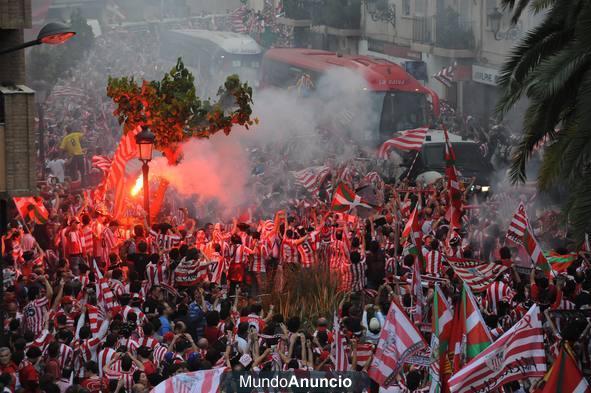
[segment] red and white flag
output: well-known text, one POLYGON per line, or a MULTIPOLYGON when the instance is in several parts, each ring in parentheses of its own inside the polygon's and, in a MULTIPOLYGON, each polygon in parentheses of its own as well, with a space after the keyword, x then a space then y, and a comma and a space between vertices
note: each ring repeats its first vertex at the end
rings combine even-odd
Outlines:
POLYGON ((425 300, 423 292, 421 276, 420 269, 420 262, 419 258, 415 258, 413 266, 412 285, 412 290, 414 297, 414 310, 413 315, 415 323, 422 322, 423 312, 423 307, 425 304, 425 300))
POLYGON ((395 302, 392 302, 384 325, 381 331, 375 354, 372 363, 368 372, 369 377, 383 387, 389 386, 404 363, 407 359, 421 350, 428 347, 423 337, 416 327, 411 321, 400 305, 395 302))
POLYGON ((335 313, 334 318, 334 339, 332 355, 332 360, 335 367, 335 371, 340 372, 348 371, 348 361, 346 352, 345 347, 345 338, 341 331, 340 326, 340 320, 335 313))
POLYGON ((98 334, 100 327, 99 321, 104 320, 105 316, 103 312, 96 306, 90 304, 86 304, 87 313, 92 334, 94 335, 98 334))
POLYGON ((297 182, 303 186, 309 192, 313 195, 317 195, 319 191, 320 187, 326 178, 330 173, 330 168, 326 166, 317 166, 315 167, 311 167, 298 171, 292 172, 297 182))
POLYGON ((102 273, 99 268, 95 260, 93 260, 93 269, 95 277, 96 285, 97 299, 100 306, 102 306, 105 312, 109 312, 115 305, 115 296, 113 292, 108 283, 108 279, 104 278, 102 273))
POLYGON ((533 305, 526 315, 496 341, 450 378, 449 385, 452 393, 463 393, 485 391, 493 391, 505 384, 517 380, 543 376, 546 371, 546 357, 544 349, 544 338, 538 305, 533 305))
POLYGON ((506 237, 511 241, 522 246, 529 256, 535 267, 540 268, 545 273, 547 277, 550 277, 552 269, 537 240, 535 239, 533 230, 530 225, 525 208, 525 205, 521 202, 511 221, 506 237))
POLYGON ((413 151, 411 150, 419 151, 424 143, 429 128, 419 128, 415 129, 402 131, 401 135, 384 142, 381 146, 378 153, 379 158, 383 159, 387 159, 390 151, 393 149, 397 149, 403 151, 413 151))
POLYGON ((444 128, 445 146, 445 154, 444 158, 446 162, 446 168, 445 173, 447 180, 447 188, 449 195, 449 207, 446 213, 446 218, 450 223, 450 228, 449 235, 451 236, 454 228, 461 228, 462 224, 462 194, 458 177, 458 173, 455 166, 456 156, 449 138, 449 136, 446 128, 444 128))
POLYGON ((518 244, 522 244, 522 239, 527 229, 528 225, 528 220, 526 212, 524 203, 520 202, 519 206, 512 219, 509 225, 509 228, 506 235, 507 238, 518 244))
POLYGON ((103 182, 99 188, 101 197, 98 199, 103 199, 105 194, 109 190, 114 190, 115 198, 113 210, 113 216, 117 217, 123 212, 123 204, 125 185, 125 169, 128 161, 137 156, 137 144, 134 137, 143 129, 139 126, 138 127, 122 136, 116 151, 111 162, 108 172, 105 176, 103 182))
POLYGON ((162 382, 153 389, 152 389, 150 393, 191 393, 195 392, 204 393, 217 393, 219 388, 222 376, 225 370, 224 368, 213 368, 215 369, 197 371, 188 373, 178 374, 162 382))
POLYGON ((483 292, 494 282, 497 277, 505 271, 508 268, 499 264, 476 260, 452 257, 447 257, 447 261, 454 271, 470 288, 474 292, 483 292))
POLYGON ((108 157, 100 155, 96 155, 92 157, 92 167, 99 169, 104 172, 108 172, 111 165, 111 161, 108 157))

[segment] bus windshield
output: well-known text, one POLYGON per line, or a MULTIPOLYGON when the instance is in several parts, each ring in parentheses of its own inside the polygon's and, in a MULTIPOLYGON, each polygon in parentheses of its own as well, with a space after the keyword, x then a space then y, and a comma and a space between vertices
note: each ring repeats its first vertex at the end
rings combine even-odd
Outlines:
POLYGON ((425 126, 428 122, 428 102, 424 94, 398 91, 389 91, 385 92, 374 92, 378 111, 381 107, 379 129, 380 134, 391 134, 392 132, 406 130, 425 126))
MULTIPOLYGON (((472 142, 460 142, 452 144, 456 157, 455 165, 460 170, 468 168, 479 170, 484 170, 488 169, 486 161, 483 157, 478 145, 472 142)), ((432 144, 425 144, 422 152, 424 162, 429 168, 438 169, 444 169, 446 164, 444 159, 445 149, 445 143, 434 143, 432 144)))

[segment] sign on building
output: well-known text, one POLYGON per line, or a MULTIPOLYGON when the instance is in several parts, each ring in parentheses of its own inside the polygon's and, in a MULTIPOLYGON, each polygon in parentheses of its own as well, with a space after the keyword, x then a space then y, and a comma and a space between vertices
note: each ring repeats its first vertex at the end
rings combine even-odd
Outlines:
POLYGON ((474 64, 472 67, 472 80, 476 82, 485 84, 493 86, 497 86, 500 75, 498 70, 474 64))

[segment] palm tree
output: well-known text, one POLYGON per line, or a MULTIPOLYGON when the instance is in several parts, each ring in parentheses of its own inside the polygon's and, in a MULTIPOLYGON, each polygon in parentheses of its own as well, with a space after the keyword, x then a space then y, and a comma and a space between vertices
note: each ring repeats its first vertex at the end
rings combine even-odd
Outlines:
POLYGON ((546 142, 551 143, 545 150, 541 168, 538 175, 538 187, 544 191, 560 185, 566 185, 570 194, 564 206, 564 212, 573 228, 576 241, 580 241, 586 232, 591 232, 591 0, 503 0, 503 5, 513 11, 513 23, 517 21, 524 10, 529 7, 536 13, 545 12, 543 21, 536 27, 530 30, 515 47, 503 67, 499 81, 503 94, 497 106, 497 112, 503 116, 522 96, 529 98, 529 105, 525 114, 523 134, 520 143, 515 147, 510 174, 513 183, 526 181, 525 171, 526 163, 540 144, 546 142))

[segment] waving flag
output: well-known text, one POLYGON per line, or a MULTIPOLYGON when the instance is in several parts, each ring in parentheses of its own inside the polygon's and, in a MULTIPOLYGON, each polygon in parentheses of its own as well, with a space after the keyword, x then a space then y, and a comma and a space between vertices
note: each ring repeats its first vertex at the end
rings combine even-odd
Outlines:
POLYGON ((317 166, 315 167, 311 167, 298 171, 292 172, 297 182, 303 186, 309 193, 313 195, 317 195, 320 189, 320 187, 324 181, 330 173, 330 168, 326 166, 317 166))
POLYGON ((560 254, 554 251, 549 252, 544 254, 551 266, 554 271, 559 272, 566 272, 569 266, 573 264, 578 258, 578 254, 574 253, 560 254))
POLYGON ((435 79, 449 88, 455 80, 455 74, 457 67, 457 62, 454 62, 452 65, 442 68, 437 74, 433 75, 434 79, 435 79))
POLYGON ((335 313, 334 318, 334 341, 331 356, 335 367, 335 371, 339 372, 348 371, 348 360, 346 355, 345 346, 344 342, 345 338, 342 333, 340 327, 340 320, 335 313))
POLYGON ((553 364, 552 367, 545 377, 546 383, 539 393, 559 393, 563 392, 584 393, 591 393, 591 389, 587 381, 578 367, 575 358, 569 345, 565 343, 559 355, 553 364))
MULTIPOLYGON (((546 370, 546 357, 544 349, 544 340, 539 308, 537 304, 530 308, 527 314, 496 341, 477 356, 469 363, 450 378, 449 383, 452 393, 463 393, 484 391, 491 392, 507 383, 517 380, 543 376, 546 370)), ((565 393, 574 391, 564 388, 565 393)), ((565 379, 560 379, 561 383, 566 383, 565 379)))
POLYGON ((393 149, 397 149, 403 151, 410 151, 414 150, 417 151, 421 150, 427 135, 428 128, 419 128, 417 129, 402 131, 402 134, 383 143, 380 148, 378 154, 379 158, 383 159, 387 159, 390 151, 393 149))
POLYGON ((108 172, 111 165, 111 161, 108 157, 100 155, 96 155, 92 157, 92 162, 91 166, 100 170, 105 173, 107 173, 108 172))
POLYGON ((535 238, 525 210, 525 205, 521 202, 511 221, 506 237, 510 240, 519 245, 523 246, 528 255, 529 255, 535 266, 539 268, 549 277, 551 273, 551 267, 543 253, 541 248, 535 238))
POLYGON ((475 299, 468 286, 464 283, 461 299, 455 310, 453 325, 453 332, 451 337, 449 350, 453 355, 453 368, 455 372, 461 369, 463 365, 475 357, 490 345, 493 340, 480 312, 478 304, 475 299))
POLYGON ((396 302, 392 302, 384 325, 380 333, 378 344, 373 360, 368 372, 369 377, 383 387, 387 387, 391 382, 399 371, 401 367, 408 358, 427 347, 423 337, 401 307, 396 302))
POLYGON ((180 374, 175 375, 162 382, 153 389, 152 389, 150 393, 190 393, 194 392, 205 393, 217 393, 220 386, 221 379, 225 369, 224 367, 207 370, 203 370, 180 374))
POLYGON ((413 315, 415 323, 422 322, 423 312, 423 307, 425 304, 425 300, 422 286, 420 268, 420 262, 419 258, 415 258, 413 266, 413 273, 411 286, 415 301, 415 305, 413 315))
POLYGON ((470 287, 473 292, 483 292, 494 282, 497 277, 505 271, 508 268, 499 264, 482 261, 453 257, 447 257, 447 261, 457 275, 470 287))
MULTIPOLYGON (((450 142, 448 133, 446 128, 444 128, 445 144, 445 154, 446 168, 445 173, 447 180, 447 187, 449 195, 450 205, 446 213, 446 218, 450 223, 450 229, 461 228, 462 224, 461 220, 462 212, 462 194, 459 183, 457 170, 455 166, 456 156, 451 143, 450 142)), ((450 234, 453 232, 451 229, 450 234)))
POLYGON ((363 207, 371 209, 373 207, 365 201, 351 189, 343 183, 340 183, 337 187, 332 200, 331 206, 332 210, 339 212, 347 212, 351 211, 354 207, 363 207))
POLYGON ((451 307, 447 301, 438 284, 436 284, 433 299, 433 306, 431 346, 431 359, 430 374, 431 380, 430 393, 437 393, 450 391, 449 390, 447 381, 452 372, 451 365, 447 356, 450 338, 451 338, 452 320, 453 319, 451 307))
POLYGON ((103 275, 98 266, 95 259, 93 262, 93 271, 95 276, 96 286, 97 299, 100 307, 102 307, 105 312, 109 312, 115 305, 115 296, 110 287, 107 279, 103 277, 103 275))
POLYGON ((43 199, 40 197, 14 197, 13 199, 17 209, 24 221, 30 220, 38 224, 43 224, 47 222, 49 218, 49 213, 45 207, 43 203, 43 199))
POLYGON ((114 155, 110 166, 100 187, 101 200, 107 191, 111 189, 115 190, 115 200, 113 210, 113 217, 121 215, 124 206, 123 205, 125 183, 125 169, 128 161, 137 156, 137 145, 134 137, 141 131, 141 126, 138 127, 122 136, 114 155))

